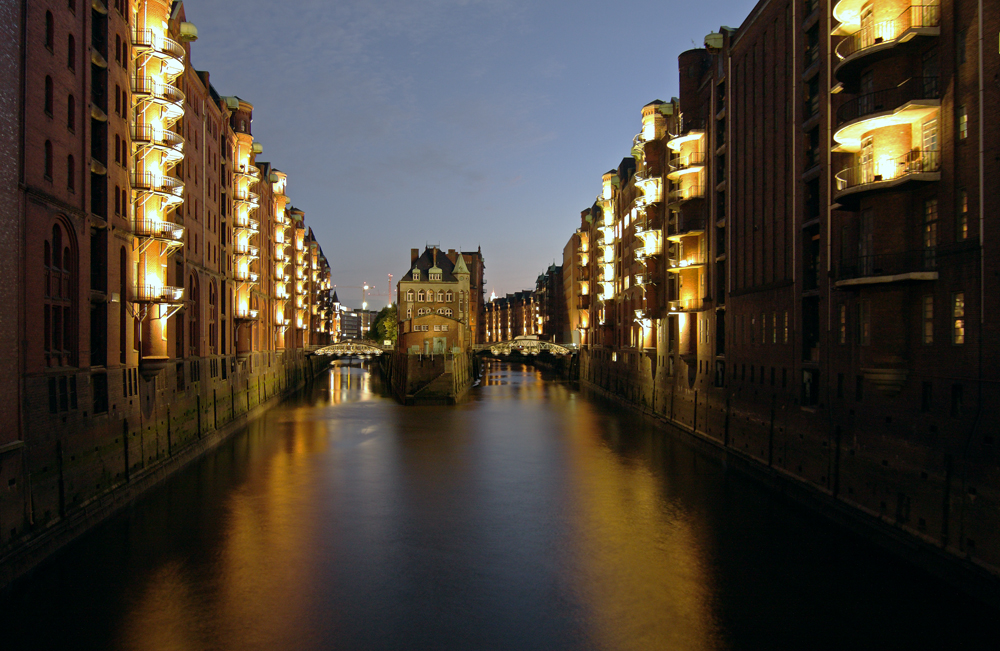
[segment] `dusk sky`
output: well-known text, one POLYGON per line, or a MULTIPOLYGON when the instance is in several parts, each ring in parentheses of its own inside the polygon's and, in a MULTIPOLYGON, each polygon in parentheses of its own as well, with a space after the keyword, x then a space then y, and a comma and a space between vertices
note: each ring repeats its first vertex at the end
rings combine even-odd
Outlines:
POLYGON ((552 263, 561 264, 563 247, 600 190, 600 176, 629 155, 632 139, 640 130, 642 105, 677 95, 677 54, 702 45, 704 36, 724 25, 738 27, 756 3, 750 0, 559 2, 518 0, 187 0, 186 17, 198 27, 199 39, 192 47, 193 66, 210 72, 212 85, 223 95, 237 95, 254 104, 253 136, 264 145, 263 159, 288 174, 291 202, 304 211, 330 263, 341 300, 350 307, 359 306, 363 281, 377 290, 368 307, 378 309, 387 303, 387 273, 396 281, 408 269, 410 248, 434 245, 471 251, 481 246, 486 264, 487 294, 533 288, 536 277, 552 263))

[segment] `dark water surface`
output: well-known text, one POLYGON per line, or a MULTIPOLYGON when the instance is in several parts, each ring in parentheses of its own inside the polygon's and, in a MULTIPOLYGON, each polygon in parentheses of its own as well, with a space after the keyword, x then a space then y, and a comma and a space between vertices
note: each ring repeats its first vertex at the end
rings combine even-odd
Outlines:
POLYGON ((376 380, 361 367, 335 367, 308 395, 280 407, 46 564, 0 605, 0 649, 246 650, 415 649, 1000 649, 1000 615, 708 458, 642 420, 522 366, 493 364, 470 402, 458 407, 403 408, 382 395, 376 380))

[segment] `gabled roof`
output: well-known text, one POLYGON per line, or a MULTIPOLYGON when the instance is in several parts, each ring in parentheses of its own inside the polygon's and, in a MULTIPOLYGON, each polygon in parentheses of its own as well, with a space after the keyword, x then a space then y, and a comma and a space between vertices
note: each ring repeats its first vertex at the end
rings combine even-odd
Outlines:
MULTIPOLYGON (((413 268, 421 271, 421 281, 425 281, 428 279, 427 274, 440 271, 442 282, 457 282, 458 280, 455 276, 455 266, 444 253, 433 247, 424 249, 425 250, 411 266, 411 267, 402 277, 400 282, 409 281, 413 281, 412 272, 413 268)), ((468 273, 467 267, 464 273, 468 273)), ((464 261, 462 265, 464 268, 464 261)))

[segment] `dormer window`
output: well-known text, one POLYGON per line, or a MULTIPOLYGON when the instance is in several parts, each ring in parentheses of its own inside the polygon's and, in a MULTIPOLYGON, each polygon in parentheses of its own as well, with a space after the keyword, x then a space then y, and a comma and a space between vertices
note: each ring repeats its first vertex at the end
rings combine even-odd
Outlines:
POLYGON ((435 273, 429 273, 429 280, 434 281, 440 281, 442 278, 442 274, 439 272, 435 273))

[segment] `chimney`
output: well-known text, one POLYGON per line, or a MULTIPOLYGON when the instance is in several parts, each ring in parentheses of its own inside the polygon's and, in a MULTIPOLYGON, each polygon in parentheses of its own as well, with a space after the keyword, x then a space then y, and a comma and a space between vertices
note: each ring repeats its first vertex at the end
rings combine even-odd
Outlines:
POLYGON ((449 249, 448 252, 447 256, 450 261, 454 264, 457 260, 456 253, 455 249, 449 249))
POLYGON ((411 248, 411 265, 416 262, 419 257, 419 249, 415 248, 411 248))

